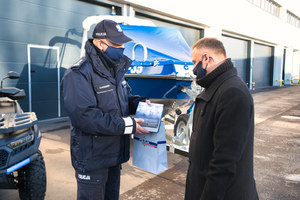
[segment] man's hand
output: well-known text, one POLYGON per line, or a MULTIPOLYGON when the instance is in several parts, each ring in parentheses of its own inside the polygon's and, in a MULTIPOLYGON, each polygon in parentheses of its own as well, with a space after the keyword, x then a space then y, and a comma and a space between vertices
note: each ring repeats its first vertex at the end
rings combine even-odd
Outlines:
POLYGON ((136 123, 136 133, 141 134, 145 133, 149 133, 149 131, 148 131, 139 125, 138 123, 141 123, 145 121, 142 119, 135 118, 137 119, 135 119, 136 123))
POLYGON ((149 105, 151 104, 151 101, 149 100, 144 101, 149 105))

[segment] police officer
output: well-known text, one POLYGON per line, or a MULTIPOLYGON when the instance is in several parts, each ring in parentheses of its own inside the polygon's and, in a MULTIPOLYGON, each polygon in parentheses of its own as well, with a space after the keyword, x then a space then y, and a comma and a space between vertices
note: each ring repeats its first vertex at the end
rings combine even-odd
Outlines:
POLYGON ((77 181, 77 199, 86 200, 119 199, 120 177, 120 172, 121 164, 129 160, 129 135, 135 133, 149 133, 138 124, 143 120, 130 117, 130 114, 134 114, 139 101, 149 101, 139 96, 130 95, 130 88, 123 76, 127 71, 132 61, 123 54, 124 48, 124 44, 132 40, 124 34, 120 25, 111 20, 104 20, 97 24, 93 32, 93 39, 89 39, 85 45, 86 55, 65 72, 62 82, 64 102, 65 108, 71 120, 71 158, 77 181))

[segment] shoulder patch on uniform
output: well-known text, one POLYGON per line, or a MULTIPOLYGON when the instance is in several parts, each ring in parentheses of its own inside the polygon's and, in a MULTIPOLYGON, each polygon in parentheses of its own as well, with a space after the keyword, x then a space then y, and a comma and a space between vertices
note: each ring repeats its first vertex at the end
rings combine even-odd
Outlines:
POLYGON ((83 56, 82 58, 78 60, 75 64, 73 64, 71 68, 72 70, 75 69, 79 69, 79 68, 86 60, 85 56, 84 58, 83 56))

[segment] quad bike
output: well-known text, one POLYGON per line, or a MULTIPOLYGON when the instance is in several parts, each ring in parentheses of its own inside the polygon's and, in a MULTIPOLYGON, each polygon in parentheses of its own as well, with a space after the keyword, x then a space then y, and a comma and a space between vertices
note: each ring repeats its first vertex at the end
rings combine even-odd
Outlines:
POLYGON ((44 160, 41 152, 39 149, 41 139, 41 135, 37 124, 38 122, 37 118, 34 112, 23 112, 17 101, 25 98, 25 90, 12 87, 3 87, 3 80, 7 78, 12 79, 17 79, 21 76, 16 72, 10 71, 7 76, 1 80, 0 97, 0 189, 18 189, 20 198, 22 200, 40 200, 44 199, 46 190, 46 172, 44 160))

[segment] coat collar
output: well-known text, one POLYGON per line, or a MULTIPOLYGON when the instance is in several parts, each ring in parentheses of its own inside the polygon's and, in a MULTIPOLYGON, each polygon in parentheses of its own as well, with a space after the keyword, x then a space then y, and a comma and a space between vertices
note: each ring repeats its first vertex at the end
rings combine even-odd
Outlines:
POLYGON ((208 88, 203 91, 205 92, 203 92, 197 96, 197 98, 202 99, 206 102, 209 102, 215 93, 216 91, 222 84, 223 83, 230 78, 237 75, 237 71, 236 68, 232 68, 227 71, 223 73, 214 80, 208 88))

